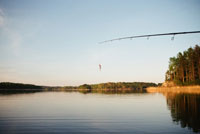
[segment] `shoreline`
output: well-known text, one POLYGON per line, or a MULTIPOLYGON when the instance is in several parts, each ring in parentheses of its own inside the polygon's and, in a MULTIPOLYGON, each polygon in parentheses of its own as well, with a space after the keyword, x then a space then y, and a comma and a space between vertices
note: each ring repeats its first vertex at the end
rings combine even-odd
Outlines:
POLYGON ((118 93, 120 94, 137 93, 179 93, 196 94, 200 94, 200 85, 196 85, 192 86, 177 86, 163 87, 165 86, 155 87, 139 88, 134 89, 130 88, 120 88, 106 89, 108 88, 102 89, 80 89, 76 88, 72 89, 58 88, 39 88, 41 89, 36 88, 32 88, 18 89, 14 88, 6 89, 7 88, 1 89, 0 87, 0 94, 9 93, 19 93, 44 92, 48 92, 46 91, 53 92, 72 92, 89 93, 105 93, 114 94, 118 93))
POLYGON ((145 90, 147 90, 147 93, 183 93, 196 94, 200 94, 200 86, 173 86, 171 87, 149 87, 145 90))

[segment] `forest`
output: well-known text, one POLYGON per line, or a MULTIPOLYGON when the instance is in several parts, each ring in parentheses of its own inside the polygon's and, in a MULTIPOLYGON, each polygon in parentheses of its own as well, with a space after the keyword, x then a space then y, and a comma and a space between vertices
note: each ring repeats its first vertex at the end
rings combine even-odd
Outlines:
POLYGON ((41 89, 44 87, 35 85, 29 84, 17 83, 5 82, 0 82, 0 89, 41 89))
POLYGON ((185 51, 183 53, 179 52, 176 57, 171 57, 169 60, 169 66, 165 76, 165 80, 168 81, 173 81, 175 85, 200 85, 200 46, 196 45, 192 49, 192 47, 189 48, 185 51))
POLYGON ((90 84, 85 84, 78 86, 62 86, 64 87, 59 86, 55 87, 45 86, 40 86, 29 84, 17 83, 5 82, 1 82, 0 85, 0 92, 14 92, 21 91, 19 92, 40 91, 64 91, 69 92, 78 91, 84 93, 96 92, 101 93, 125 93, 142 92, 146 92, 146 88, 149 87, 155 87, 158 85, 154 83, 140 82, 116 82, 118 83, 110 82, 106 83, 94 84, 88 85, 90 84))
POLYGON ((94 84, 88 85, 89 84, 80 85, 78 88, 80 92, 87 92, 85 93, 91 92, 108 93, 124 93, 141 92, 145 92, 147 87, 155 87, 158 85, 154 83, 142 82, 118 82, 114 83, 115 82, 109 82, 107 83, 94 84))

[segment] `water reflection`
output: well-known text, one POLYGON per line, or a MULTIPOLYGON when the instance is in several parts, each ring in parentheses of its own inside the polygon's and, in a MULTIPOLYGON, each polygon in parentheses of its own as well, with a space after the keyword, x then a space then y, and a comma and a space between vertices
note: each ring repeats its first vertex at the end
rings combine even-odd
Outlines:
POLYGON ((200 132, 200 95, 198 94, 179 94, 169 93, 165 93, 166 99, 167 97, 167 102, 168 108, 169 108, 171 112, 171 116, 173 121, 174 122, 181 125, 182 128, 184 128, 186 127, 193 130, 193 132, 200 132))
MULTIPOLYGON (((161 94, 140 93, 128 94, 83 94, 76 92, 37 92, 39 93, 22 94, 0 95, 0 133, 6 134, 15 133, 67 133, 71 134, 72 133, 99 134, 106 133, 111 134, 115 133, 130 134, 142 134, 146 133, 167 134, 171 133, 180 134, 187 134, 192 132, 186 128, 182 128, 178 125, 172 124, 170 113, 166 104, 166 98, 161 94)), ((179 98, 177 101, 175 94, 165 94, 167 97, 167 101, 175 119, 179 122, 182 121, 183 108, 176 108, 179 103, 179 98)), ((188 119, 193 118, 189 116, 195 116, 196 120, 192 119, 193 124, 185 123, 185 126, 191 126, 196 125, 195 133, 199 131, 198 122, 199 118, 198 116, 199 110, 197 98, 200 99, 197 95, 192 104, 195 104, 196 112, 193 113, 193 107, 189 102, 190 98, 185 97, 185 103, 188 103, 188 108, 192 110, 185 115, 188 119), (193 115, 186 115, 191 114, 193 115)))

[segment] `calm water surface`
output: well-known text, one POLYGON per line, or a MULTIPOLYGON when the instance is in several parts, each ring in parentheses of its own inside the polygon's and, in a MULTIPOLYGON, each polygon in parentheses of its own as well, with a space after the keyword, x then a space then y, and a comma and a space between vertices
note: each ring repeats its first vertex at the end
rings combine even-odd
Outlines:
POLYGON ((40 93, 6 95, 0 95, 0 133, 4 134, 9 133, 18 133, 22 134, 33 133, 68 133, 72 134, 81 133, 92 134, 97 133, 101 134, 103 133, 108 134, 117 133, 124 134, 128 133, 141 134, 149 133, 153 134, 160 133, 165 134, 174 133, 178 133, 182 134, 187 133, 200 133, 200 95, 172 94, 152 94, 148 93, 120 94, 86 94, 78 93, 56 92, 40 92, 40 93))

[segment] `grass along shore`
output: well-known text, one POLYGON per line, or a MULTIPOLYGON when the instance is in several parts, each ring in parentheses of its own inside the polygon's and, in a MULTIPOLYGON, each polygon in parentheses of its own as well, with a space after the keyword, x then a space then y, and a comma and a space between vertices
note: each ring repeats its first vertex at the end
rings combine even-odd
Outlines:
POLYGON ((196 94, 200 94, 200 86, 198 85, 196 86, 180 86, 164 87, 149 87, 145 90, 149 93, 183 93, 196 94))

